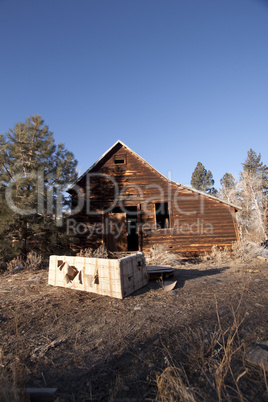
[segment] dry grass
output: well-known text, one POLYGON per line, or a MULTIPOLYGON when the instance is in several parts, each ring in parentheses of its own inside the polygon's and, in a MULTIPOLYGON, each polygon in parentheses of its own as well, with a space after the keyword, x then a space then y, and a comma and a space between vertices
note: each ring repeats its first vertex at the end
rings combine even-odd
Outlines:
MULTIPOLYGON (((250 241, 247 239, 242 239, 240 242, 234 243, 231 250, 226 247, 222 249, 216 246, 216 245, 211 248, 211 252, 202 257, 202 261, 204 266, 213 265, 221 265, 226 264, 238 266, 243 265, 246 267, 254 261, 256 260, 257 256, 263 256, 268 257, 268 250, 266 249, 258 243, 250 241)), ((181 263, 181 259, 178 255, 171 252, 167 246, 153 246, 150 250, 150 255, 147 259, 148 265, 161 265, 176 266, 181 263)))
POLYGON ((2 385, 0 388, 0 400, 4 402, 8 402, 12 401, 17 402, 26 402, 30 401, 30 397, 26 394, 25 389, 26 380, 25 361, 26 357, 24 353, 24 346, 21 338, 19 333, 18 326, 19 313, 16 310, 14 313, 14 322, 16 337, 16 354, 14 357, 13 362, 11 366, 11 372, 12 376, 11 378, 6 367, 4 363, 4 351, 1 347, 1 364, 2 368, 0 376, 0 382, 2 385), (12 380, 6 380, 9 378, 12 380))
POLYGON ((21 256, 16 257, 7 263, 7 270, 12 273, 16 271, 18 269, 23 269, 23 268, 30 271, 36 271, 40 269, 43 263, 43 259, 42 256, 33 251, 27 254, 27 257, 25 261, 24 262, 21 256))
POLYGON ((239 339, 239 329, 244 320, 244 317, 239 317, 239 306, 235 312, 232 308, 233 322, 231 326, 225 330, 222 327, 218 309, 217 301, 216 303, 216 310, 218 322, 219 330, 219 338, 217 342, 219 344, 222 351, 221 357, 218 363, 218 367, 215 371, 215 381, 218 399, 220 401, 229 397, 228 388, 235 392, 240 401, 243 401, 244 399, 239 387, 238 382, 241 377, 246 374, 247 371, 243 369, 243 371, 236 377, 232 368, 232 361, 234 357, 244 346, 243 342, 239 339), (232 378, 234 388, 226 384, 226 378, 229 373, 232 378))
POLYGON ((39 270, 43 262, 43 260, 42 256, 33 251, 31 251, 31 252, 27 254, 27 258, 25 264, 25 268, 29 270, 39 270))
POLYGON ((124 384, 123 383, 122 379, 118 373, 116 376, 116 377, 113 389, 111 394, 108 400, 110 401, 114 401, 119 392, 122 390, 124 384))
POLYGON ((94 251, 92 256, 95 258, 107 258, 109 257, 107 249, 103 243, 102 245, 101 245, 95 250, 94 251))
POLYGON ((12 259, 12 260, 7 263, 7 271, 12 272, 18 267, 23 267, 24 265, 21 257, 19 256, 12 259))
POLYGON ((232 257, 231 252, 226 246, 224 249, 221 249, 217 247, 217 246, 213 246, 210 253, 205 255, 203 258, 203 261, 218 265, 223 264, 230 261, 232 257))
POLYGON ((157 387, 158 391, 157 396, 157 400, 165 402, 166 401, 176 401, 191 402, 195 402, 196 400, 194 396, 194 391, 190 389, 190 387, 186 385, 183 379, 183 371, 176 367, 168 366, 162 373, 162 374, 157 377, 157 387))
POLYGON ((231 250, 226 247, 223 249, 218 248, 217 246, 213 246, 210 253, 206 254, 202 259, 204 263, 211 265, 219 265, 228 264, 231 266, 244 266, 246 269, 248 265, 252 265, 253 262, 256 261, 257 256, 264 256, 268 257, 268 251, 262 246, 258 243, 252 242, 247 239, 243 239, 239 242, 234 243, 231 250))
POLYGON ((232 250, 233 259, 237 261, 238 262, 246 263, 248 264, 255 260, 257 256, 262 256, 262 255, 267 253, 267 250, 258 243, 252 242, 248 240, 243 239, 238 243, 234 243, 232 250))
MULTIPOLYGON (((6 310, 1 327, 9 336, 10 341, 6 338, 0 358, 1 370, 0 381, 4 385, 0 391, 0 401, 23 400, 23 387, 28 381, 32 384, 38 384, 43 370, 42 361, 29 362, 29 353, 39 345, 41 323, 45 329, 42 333, 50 339, 54 339, 54 333, 66 336, 68 330, 68 341, 62 347, 61 355, 56 348, 47 359, 48 386, 54 378, 52 374, 70 369, 74 375, 73 384, 77 384, 78 375, 86 373, 87 377, 80 376, 81 394, 88 391, 89 401, 100 397, 112 400, 123 400, 136 391, 135 396, 161 401, 202 401, 206 400, 231 401, 262 400, 267 385, 267 373, 259 367, 252 367, 244 358, 244 341, 247 347, 259 337, 266 339, 264 310, 266 297, 264 281, 267 277, 267 269, 257 274, 258 282, 254 281, 245 289, 234 269, 230 271, 230 275, 202 276, 186 281, 183 287, 173 294, 161 292, 153 286, 150 292, 110 303, 107 298, 84 296, 80 293, 59 292, 39 283, 26 280, 31 275, 23 272, 11 277, 3 278, 6 287, 2 287, 3 304, 6 310), (241 293, 246 294, 242 307, 230 308, 230 303, 236 306, 241 293), (14 311, 16 303, 24 313, 10 314, 10 305, 14 311), (100 361, 100 371, 93 369, 92 362, 100 361), (26 334, 19 335, 17 328, 27 330, 26 334), (140 311, 132 311, 138 303, 142 306, 140 311), (263 307, 254 306, 256 301, 263 303, 263 307), (244 323, 242 311, 248 314, 244 323), (217 293, 216 309, 213 293, 217 293), (37 315, 38 327, 34 320, 29 324, 37 315), (101 334, 101 339, 95 340, 97 334, 101 334), (10 295, 9 304, 4 300, 10 295), (12 291, 17 285, 17 292, 12 291), (147 360, 153 364, 149 367, 147 360), (263 292, 258 294, 258 288, 263 292), (107 378, 101 374, 107 373, 107 378)), ((245 261, 244 250, 254 257, 260 252, 257 247, 248 248, 228 253, 231 263, 236 253, 241 256, 235 261, 245 261)), ((72 400, 80 400, 80 391, 73 387, 68 377, 62 379, 59 374, 57 385, 76 393, 72 400)), ((225 261, 225 250, 214 252, 214 257, 205 264, 225 261)), ((165 248, 158 252, 162 258, 169 250, 165 248)), ((250 279, 252 275, 242 273, 241 277, 250 279)), ((194 270, 200 268, 195 263, 194 270)), ((176 255, 176 264, 180 261, 176 255)))
POLYGON ((93 249, 91 248, 84 248, 86 249, 81 249, 76 255, 76 256, 81 257, 92 258, 93 253, 93 249))
POLYGON ((205 394, 203 390, 204 385, 193 379, 194 373, 198 373, 198 379, 203 378, 210 390, 211 398, 219 401, 232 400, 246 401, 239 387, 239 382, 248 372, 243 359, 244 344, 239 335, 239 329, 245 318, 240 316, 239 311, 240 301, 236 310, 232 309, 232 322, 227 328, 223 328, 216 300, 216 312, 218 324, 214 331, 209 334, 199 328, 193 329, 189 328, 187 337, 185 339, 184 348, 187 344, 186 350, 177 345, 180 352, 184 357, 184 365, 181 364, 181 369, 177 368, 172 360, 170 351, 164 347, 165 360, 168 366, 157 378, 157 388, 158 390, 157 399, 161 401, 192 401, 205 399, 209 399, 208 394, 205 394), (188 372, 188 377, 186 374, 186 369, 188 372))
POLYGON ((91 258, 108 258, 109 256, 107 248, 106 249, 105 245, 100 245, 97 249, 93 250, 92 248, 86 248, 79 251, 80 252, 75 255, 77 256, 91 258))
POLYGON ((147 258, 147 263, 151 265, 177 266, 180 262, 180 257, 176 254, 170 252, 167 246, 155 245, 150 250, 150 256, 151 257, 147 258))

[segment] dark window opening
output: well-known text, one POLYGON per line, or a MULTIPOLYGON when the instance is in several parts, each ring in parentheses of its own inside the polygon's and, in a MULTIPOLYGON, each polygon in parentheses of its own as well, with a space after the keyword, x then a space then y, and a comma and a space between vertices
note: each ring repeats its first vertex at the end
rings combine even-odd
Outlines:
POLYGON ((125 155, 115 155, 114 158, 114 164, 126 164, 126 159, 125 155))
POLYGON ((155 203, 156 223, 156 227, 157 229, 161 229, 170 228, 170 222, 169 213, 168 202, 158 202, 160 203, 155 203))
POLYGON ((121 206, 116 206, 110 211, 113 213, 125 213, 129 216, 134 215, 132 216, 137 216, 138 212, 137 210, 137 206, 131 206, 123 205, 121 206))
POLYGON ((127 233, 128 251, 136 251, 139 249, 138 238, 138 225, 137 210, 137 206, 128 206, 128 211, 126 215, 127 221, 127 233))
POLYGON ((111 211, 111 213, 121 213, 125 211, 121 211, 123 210, 119 207, 114 207, 111 211))
POLYGON ((124 164, 125 162, 125 160, 123 159, 115 159, 114 163, 117 164, 124 164))

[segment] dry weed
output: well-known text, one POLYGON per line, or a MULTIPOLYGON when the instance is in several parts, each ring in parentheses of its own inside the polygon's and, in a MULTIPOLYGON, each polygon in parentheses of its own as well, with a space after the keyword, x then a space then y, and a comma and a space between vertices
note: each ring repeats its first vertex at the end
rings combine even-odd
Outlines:
POLYGON ((257 256, 267 256, 267 251, 264 247, 259 244, 244 239, 238 243, 234 243, 232 248, 233 252, 233 258, 240 261, 244 263, 250 263, 255 260, 257 256))
POLYGON ((97 249, 93 250, 92 248, 88 248, 82 249, 75 255, 77 256, 91 258, 108 258, 109 255, 108 254, 107 248, 102 243, 97 249))
POLYGON ((117 374, 116 377, 114 387, 111 394, 109 398, 109 401, 113 401, 116 397, 118 393, 122 390, 123 386, 123 381, 119 374, 117 374))
POLYGON ((101 245, 95 250, 94 251, 92 255, 95 258, 105 258, 105 259, 109 257, 107 249, 103 243, 102 245, 101 245))
MULTIPOLYGON (((180 352, 184 357, 182 366, 182 361, 180 356, 180 364, 181 369, 178 369, 172 359, 169 349, 164 346, 165 361, 169 365, 157 379, 158 399, 162 401, 172 400, 193 401, 200 394, 202 399, 204 395, 203 387, 206 382, 209 391, 210 388, 211 397, 216 399, 220 402, 224 400, 230 400, 234 398, 242 402, 246 400, 242 394, 239 385, 240 379, 246 375, 248 371, 244 364, 243 356, 244 348, 244 344, 239 335, 239 330, 244 320, 240 315, 239 311, 241 299, 236 310, 231 309, 232 315, 232 320, 230 324, 227 328, 223 328, 219 312, 217 301, 216 302, 217 325, 214 330, 209 333, 200 328, 194 329, 188 328, 188 333, 185 335, 182 349, 179 347, 180 352), (197 386, 195 373, 198 373, 199 378, 197 386), (186 374, 185 368, 187 367, 188 377, 186 374), (195 389, 191 384, 195 383, 195 389)), ((179 337, 177 342, 181 344, 179 337)))
POLYGON ((10 272, 14 272, 14 270, 19 269, 24 267, 22 259, 19 255, 18 257, 13 258, 12 260, 7 263, 7 270, 10 272))
POLYGON ((16 351, 11 368, 11 369, 5 366, 4 351, 2 348, 1 353, 1 364, 2 368, 0 376, 0 382, 2 385, 0 388, 0 400, 4 402, 16 401, 21 402, 26 402, 30 401, 30 397, 26 394, 25 389, 26 380, 25 361, 26 357, 24 353, 24 346, 21 338, 19 333, 18 324, 18 311, 14 311, 14 321, 16 337, 16 351))
POLYGON ((217 368, 215 372, 215 380, 218 399, 220 401, 228 399, 229 395, 228 390, 231 390, 236 393, 240 401, 244 401, 244 398, 241 392, 239 387, 238 382, 241 377, 246 374, 247 370, 245 370, 236 377, 235 376, 231 365, 233 358, 244 346, 243 342, 239 339, 239 329, 244 320, 245 317, 240 317, 238 312, 239 306, 236 310, 232 309, 233 321, 232 325, 224 331, 222 327, 218 307, 216 300, 216 310, 220 337, 218 342, 221 347, 222 351, 222 355, 217 368), (234 388, 226 384, 226 380, 227 374, 231 375, 233 382, 234 388))
POLYGON ((27 254, 27 258, 24 262, 21 256, 17 256, 7 263, 7 270, 10 272, 14 272, 16 271, 24 268, 28 270, 37 270, 41 268, 43 261, 43 260, 42 256, 33 251, 32 251, 27 254))
POLYGON ((181 370, 177 367, 169 366, 163 371, 161 375, 158 376, 156 381, 157 383, 157 400, 162 401, 175 401, 192 402, 196 401, 193 390, 186 386, 183 380, 183 374, 181 370))
POLYGON ((268 251, 264 247, 257 243, 252 242, 247 239, 243 239, 239 242, 234 243, 230 251, 226 246, 223 250, 216 246, 213 246, 210 253, 206 255, 202 258, 204 262, 208 262, 215 265, 230 264, 234 265, 239 264, 249 264, 255 261, 257 256, 268 257, 268 251))
POLYGON ((25 268, 29 270, 36 270, 40 269, 43 261, 42 256, 33 251, 31 251, 31 252, 27 254, 27 258, 25 264, 25 268))
POLYGON ((180 258, 179 256, 175 254, 170 252, 167 246, 161 245, 154 245, 150 250, 150 256, 147 260, 150 265, 159 265, 176 266, 180 262, 180 258))
POLYGON ((224 264, 230 261, 231 259, 231 254, 230 250, 226 247, 224 249, 220 249, 220 248, 216 246, 212 246, 211 253, 208 254, 203 257, 203 258, 205 261, 209 261, 214 264, 221 265, 219 264, 224 264))
POLYGON ((219 351, 219 338, 220 334, 219 329, 215 328, 211 333, 208 333, 201 328, 193 329, 189 328, 188 330, 187 339, 190 345, 190 349, 188 353, 188 358, 191 364, 191 365, 195 365, 197 361, 200 364, 208 366, 214 367, 215 359, 217 359, 219 351))
POLYGON ((79 257, 84 257, 91 258, 93 253, 93 249, 91 248, 84 248, 86 249, 82 249, 79 251, 80 252, 75 255, 79 257))

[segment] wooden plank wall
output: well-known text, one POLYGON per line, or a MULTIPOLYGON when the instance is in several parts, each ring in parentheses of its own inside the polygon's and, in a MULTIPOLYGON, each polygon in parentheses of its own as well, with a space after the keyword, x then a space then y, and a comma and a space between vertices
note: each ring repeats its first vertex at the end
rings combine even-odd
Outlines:
MULTIPOLYGON (((137 206, 138 210, 141 210, 141 214, 138 218, 142 225, 139 230, 140 236, 139 242, 141 251, 148 251, 153 245, 160 244, 167 245, 173 252, 193 254, 211 250, 212 245, 230 248, 233 243, 238 240, 238 234, 234 208, 214 199, 201 195, 182 186, 170 182, 152 168, 134 153, 122 145, 118 145, 91 171, 114 177, 121 193, 125 189, 120 200, 124 206, 137 206), (162 201, 169 202, 170 228, 156 230, 155 213, 155 203, 162 201), (114 157, 125 158, 126 164, 114 164, 114 157), (161 187, 161 194, 157 186, 161 187)), ((76 216, 77 220, 91 224, 104 222, 102 211, 112 205, 114 198, 114 184, 105 176, 91 178, 90 206, 91 210, 99 211, 99 215, 87 215, 86 207, 76 216)), ((88 239, 81 237, 81 243, 88 247, 90 245, 94 247, 104 241, 104 236, 96 235, 88 239)), ((83 178, 79 184, 82 188, 86 188, 86 178, 83 178)))

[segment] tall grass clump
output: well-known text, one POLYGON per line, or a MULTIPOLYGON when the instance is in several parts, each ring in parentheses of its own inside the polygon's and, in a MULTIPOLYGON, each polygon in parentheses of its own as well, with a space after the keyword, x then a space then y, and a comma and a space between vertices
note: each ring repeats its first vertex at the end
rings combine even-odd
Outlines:
POLYGON ((177 254, 170 252, 170 251, 167 246, 163 245, 154 245, 150 250, 150 255, 148 259, 147 257, 147 262, 151 265, 158 265, 175 266, 179 264, 180 262, 180 258, 177 254))
POLYGON ((77 256, 91 258, 108 258, 109 256, 108 250, 104 244, 101 244, 97 249, 89 248, 82 249, 75 255, 77 256))
POLYGON ((201 328, 188 328, 187 334, 181 336, 177 336, 177 344, 172 346, 172 353, 170 348, 164 348, 164 360, 168 364, 161 374, 156 377, 157 393, 157 400, 164 401, 187 401, 192 402, 198 400, 216 400, 220 402, 224 401, 233 400, 245 401, 246 400, 240 387, 240 381, 248 372, 244 360, 245 346, 243 341, 240 337, 240 328, 244 320, 244 316, 240 316, 239 310, 240 304, 236 310, 231 309, 232 318, 229 325, 222 325, 218 307, 216 300, 216 308, 217 324, 213 330, 208 332, 201 328), (174 363, 178 358, 179 364, 174 363))
POLYGON ((25 264, 25 268, 31 271, 35 271, 41 268, 43 261, 43 259, 41 255, 33 251, 32 251, 27 254, 27 258, 25 264))

